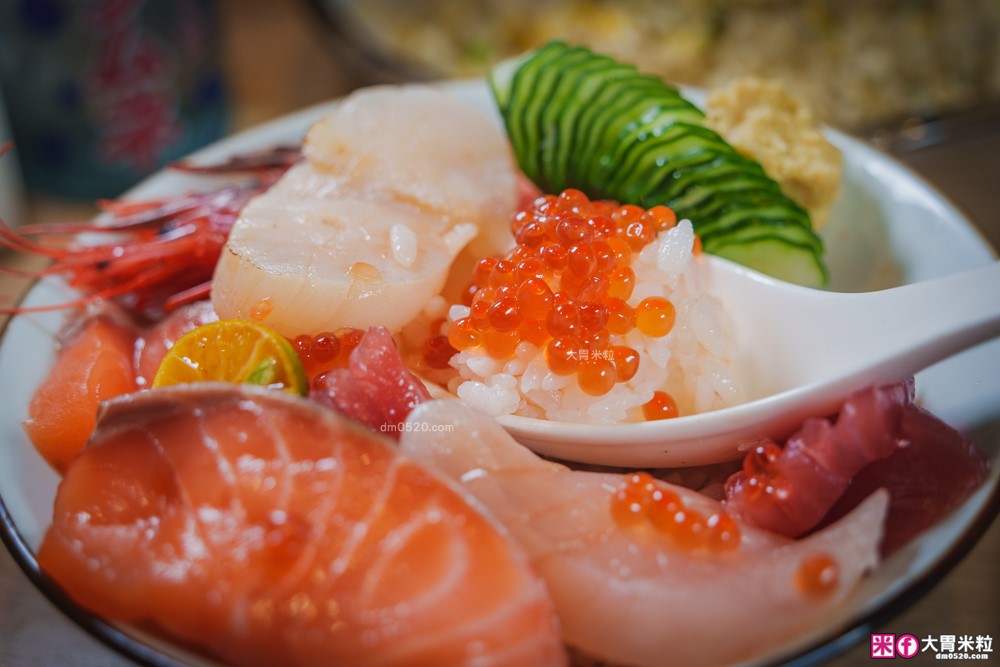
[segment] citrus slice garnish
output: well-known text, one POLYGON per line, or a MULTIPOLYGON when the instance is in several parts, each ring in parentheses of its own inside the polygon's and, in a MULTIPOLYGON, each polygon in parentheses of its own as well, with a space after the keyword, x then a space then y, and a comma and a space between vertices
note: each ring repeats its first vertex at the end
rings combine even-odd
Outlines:
POLYGON ((179 338, 169 350, 160 365, 153 381, 153 387, 208 381, 256 384, 284 390, 297 395, 307 395, 308 382, 302 363, 294 349, 286 339, 269 327, 251 321, 235 319, 215 322, 198 327, 179 338))

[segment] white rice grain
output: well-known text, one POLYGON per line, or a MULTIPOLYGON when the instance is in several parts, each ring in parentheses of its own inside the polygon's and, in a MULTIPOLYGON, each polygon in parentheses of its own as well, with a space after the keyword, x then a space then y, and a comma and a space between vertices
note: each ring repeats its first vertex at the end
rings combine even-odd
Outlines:
POLYGON ((389 237, 390 247, 393 258, 398 264, 404 268, 410 268, 416 261, 418 249, 418 241, 416 235, 411 228, 402 224, 395 224, 390 228, 389 237))

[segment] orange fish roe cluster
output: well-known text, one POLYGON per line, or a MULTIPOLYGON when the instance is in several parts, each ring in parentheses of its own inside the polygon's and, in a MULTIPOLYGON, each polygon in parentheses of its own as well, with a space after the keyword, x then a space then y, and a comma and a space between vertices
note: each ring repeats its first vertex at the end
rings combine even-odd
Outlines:
POLYGON ((738 525, 729 515, 722 512, 715 513, 708 517, 685 505, 679 495, 664 486, 647 473, 639 472, 627 476, 624 481, 612 496, 610 510, 614 520, 620 527, 650 526, 659 532, 670 537, 675 545, 686 550, 703 550, 715 553, 722 553, 736 550, 740 543, 740 533, 738 525))
MULTIPOLYGON (((747 497, 749 501, 757 501, 772 497, 783 501, 789 493, 788 487, 784 480, 774 469, 773 464, 782 452, 782 448, 771 440, 763 440, 747 453, 744 459, 742 467, 746 477, 745 481, 747 497)), ((727 482, 727 486, 737 483, 735 474, 727 482)), ((735 492, 730 486, 727 490, 727 496, 735 492)))
POLYGON ((575 375, 581 390, 596 397, 608 393, 616 383, 630 380, 638 370, 639 356, 635 349, 610 344, 611 335, 623 335, 636 328, 649 337, 663 337, 674 327, 674 304, 660 296, 644 299, 635 309, 627 303, 637 282, 631 258, 656 238, 657 233, 677 225, 675 212, 663 205, 649 209, 607 201, 591 201, 579 190, 567 189, 558 196, 548 195, 536 199, 532 207, 515 215, 511 227, 517 245, 503 256, 482 259, 473 270, 472 282, 464 293, 469 315, 450 324, 446 341, 457 351, 481 348, 496 360, 510 359, 522 340, 543 348, 546 364, 554 374, 575 375))
POLYGON ((344 328, 335 333, 323 332, 313 336, 303 334, 290 341, 303 364, 306 374, 310 379, 314 379, 323 373, 330 370, 347 367, 350 355, 360 342, 364 334, 364 330, 353 328, 344 328))

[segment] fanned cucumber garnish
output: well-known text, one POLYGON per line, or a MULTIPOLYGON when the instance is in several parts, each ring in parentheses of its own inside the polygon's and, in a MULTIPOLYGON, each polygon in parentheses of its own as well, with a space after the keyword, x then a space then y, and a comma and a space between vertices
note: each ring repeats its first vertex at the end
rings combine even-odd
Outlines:
POLYGON ((667 205, 681 218, 690 218, 707 252, 728 258, 787 281, 813 286, 824 285, 828 276, 822 261, 823 246, 806 211, 782 192, 778 184, 767 176, 760 164, 738 152, 716 132, 703 125, 704 113, 659 78, 639 73, 635 67, 563 42, 551 42, 516 60, 503 63, 492 72, 489 80, 522 171, 544 191, 552 193, 575 187, 593 198, 606 198, 647 207, 667 205))

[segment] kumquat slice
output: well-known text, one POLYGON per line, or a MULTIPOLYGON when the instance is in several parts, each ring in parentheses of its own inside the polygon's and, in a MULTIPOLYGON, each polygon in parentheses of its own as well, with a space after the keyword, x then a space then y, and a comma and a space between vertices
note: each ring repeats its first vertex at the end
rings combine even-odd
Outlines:
POLYGON ((257 384, 287 391, 293 394, 304 395, 308 393, 308 381, 300 358, 287 340, 267 326, 247 320, 223 320, 199 327, 182 336, 166 354, 154 378, 153 387, 208 381, 257 384))

